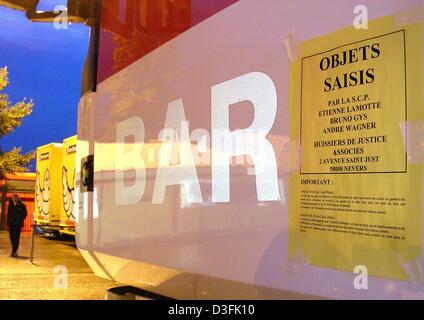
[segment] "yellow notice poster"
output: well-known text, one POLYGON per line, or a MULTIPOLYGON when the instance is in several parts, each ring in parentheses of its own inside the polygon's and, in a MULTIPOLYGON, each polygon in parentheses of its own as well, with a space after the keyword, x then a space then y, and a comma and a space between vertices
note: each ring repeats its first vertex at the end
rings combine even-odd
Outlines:
POLYGON ((368 30, 356 30, 352 27, 301 44, 299 59, 293 63, 291 73, 290 105, 291 139, 300 143, 300 149, 293 147, 292 154, 294 173, 290 176, 289 256, 301 253, 313 264, 352 272, 357 265, 366 265, 369 274, 396 279, 406 279, 407 274, 401 264, 421 256, 422 238, 422 164, 411 161, 408 156, 408 124, 424 121, 422 89, 422 25, 395 26, 394 18, 390 17, 371 22, 368 30))

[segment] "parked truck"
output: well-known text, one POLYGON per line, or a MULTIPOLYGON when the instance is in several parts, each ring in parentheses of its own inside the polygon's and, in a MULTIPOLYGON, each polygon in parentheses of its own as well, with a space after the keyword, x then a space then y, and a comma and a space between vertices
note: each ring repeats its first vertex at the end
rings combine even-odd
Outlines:
POLYGON ((48 232, 58 235, 62 234, 75 235, 75 216, 74 212, 75 200, 75 184, 76 153, 77 135, 64 139, 63 143, 51 143, 37 148, 36 159, 35 210, 34 221, 36 225, 48 232))
MULTIPOLYGON (((83 72, 82 91, 78 112, 74 215, 78 249, 97 275, 168 297, 196 299, 227 298, 336 298, 373 299, 424 298, 422 264, 423 221, 422 217, 423 175, 420 130, 423 119, 423 3, 418 0, 363 0, 359 6, 358 1, 296 0, 176 0, 89 1, 78 12, 74 1, 68 1, 70 18, 84 21, 91 26, 90 46, 83 72)), ((33 11, 27 16, 36 21, 52 18, 49 14, 33 11)))
POLYGON ((60 223, 61 202, 59 200, 61 197, 61 164, 63 160, 62 144, 54 143, 50 143, 37 148, 36 157, 36 172, 35 195, 35 206, 34 223, 51 228, 57 228, 60 223))

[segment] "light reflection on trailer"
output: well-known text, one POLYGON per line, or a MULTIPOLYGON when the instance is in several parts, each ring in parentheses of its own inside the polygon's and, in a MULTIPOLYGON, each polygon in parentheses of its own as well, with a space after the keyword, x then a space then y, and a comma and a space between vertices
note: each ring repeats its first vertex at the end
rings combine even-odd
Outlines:
MULTIPOLYGON (((286 298, 315 296, 329 298, 401 298, 411 293, 407 282, 371 277, 373 290, 359 292, 352 287, 352 273, 310 265, 308 258, 300 252, 288 259, 288 218, 287 193, 290 172, 298 169, 299 141, 290 141, 289 87, 290 77, 290 58, 295 57, 298 43, 331 33, 352 24, 352 9, 357 3, 352 0, 335 2, 329 11, 327 1, 289 1, 271 0, 266 3, 254 0, 230 1, 183 1, 175 8, 172 1, 128 1, 125 9, 117 6, 118 1, 103 1, 96 90, 85 94, 79 103, 76 190, 77 244, 82 254, 96 273, 133 286, 146 287, 155 292, 177 298, 286 298), (228 202, 213 201, 212 176, 213 165, 195 166, 203 200, 198 203, 186 202, 189 191, 178 185, 167 187, 164 201, 159 204, 152 203, 158 168, 156 163, 146 165, 146 186, 140 200, 135 203, 118 204, 116 198, 118 170, 123 170, 125 183, 130 186, 137 182, 133 170, 137 170, 138 164, 133 160, 127 168, 125 162, 126 152, 117 155, 117 150, 137 148, 136 137, 141 132, 131 129, 123 148, 117 141, 117 125, 136 116, 144 121, 143 141, 156 141, 165 124, 169 103, 182 98, 185 118, 191 130, 202 127, 213 135, 213 87, 252 73, 267 75, 275 87, 278 106, 272 126, 266 136, 273 149, 277 171, 279 198, 272 201, 259 201, 257 170, 234 163, 230 164, 230 198, 228 202), (94 155, 93 190, 83 192, 81 182, 81 163, 88 155, 94 155), (171 17, 178 12, 188 20, 184 23, 171 17), (202 3, 207 3, 209 14, 202 13, 202 3)), ((229 125, 231 130, 249 127, 258 114, 249 102, 239 100, 231 106, 229 125)), ((367 1, 363 1, 375 18, 392 15, 415 5, 415 1, 367 1)), ((221 152, 211 144, 210 153, 221 152)), ((139 161, 150 156, 139 154, 139 161)), ((153 149, 162 147, 154 143, 153 149)))

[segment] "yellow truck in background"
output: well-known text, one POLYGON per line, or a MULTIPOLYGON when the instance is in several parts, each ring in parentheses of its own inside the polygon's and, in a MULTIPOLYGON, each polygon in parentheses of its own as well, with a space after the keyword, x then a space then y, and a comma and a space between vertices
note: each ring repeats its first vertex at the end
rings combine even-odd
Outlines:
POLYGON ((74 192, 75 188, 74 183, 75 179, 77 136, 73 136, 63 140, 63 146, 62 150, 63 152, 61 174, 61 200, 62 204, 60 212, 60 232, 75 235, 75 220, 74 209, 75 199, 74 192))
POLYGON ((35 205, 34 222, 44 230, 58 234, 75 234, 74 197, 75 163, 77 135, 64 139, 62 143, 52 143, 38 147, 37 151, 36 166, 35 205))
POLYGON ((57 201, 61 195, 60 185, 61 187, 61 169, 60 171, 63 155, 62 144, 55 143, 51 143, 37 148, 36 171, 36 183, 35 187, 36 201, 34 219, 36 224, 54 227, 59 226, 60 220, 60 202, 57 201))

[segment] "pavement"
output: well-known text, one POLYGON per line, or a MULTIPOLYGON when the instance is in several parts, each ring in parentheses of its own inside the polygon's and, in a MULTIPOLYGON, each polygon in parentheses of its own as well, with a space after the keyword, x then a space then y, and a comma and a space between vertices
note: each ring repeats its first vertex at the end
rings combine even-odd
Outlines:
POLYGON ((8 232, 0 232, 0 300, 104 300, 106 289, 116 286, 114 282, 97 277, 91 270, 75 246, 74 241, 63 241, 46 238, 42 236, 35 236, 34 249, 34 261, 30 264, 30 251, 31 237, 29 233, 21 235, 21 240, 18 259, 10 257, 11 249, 8 232))

